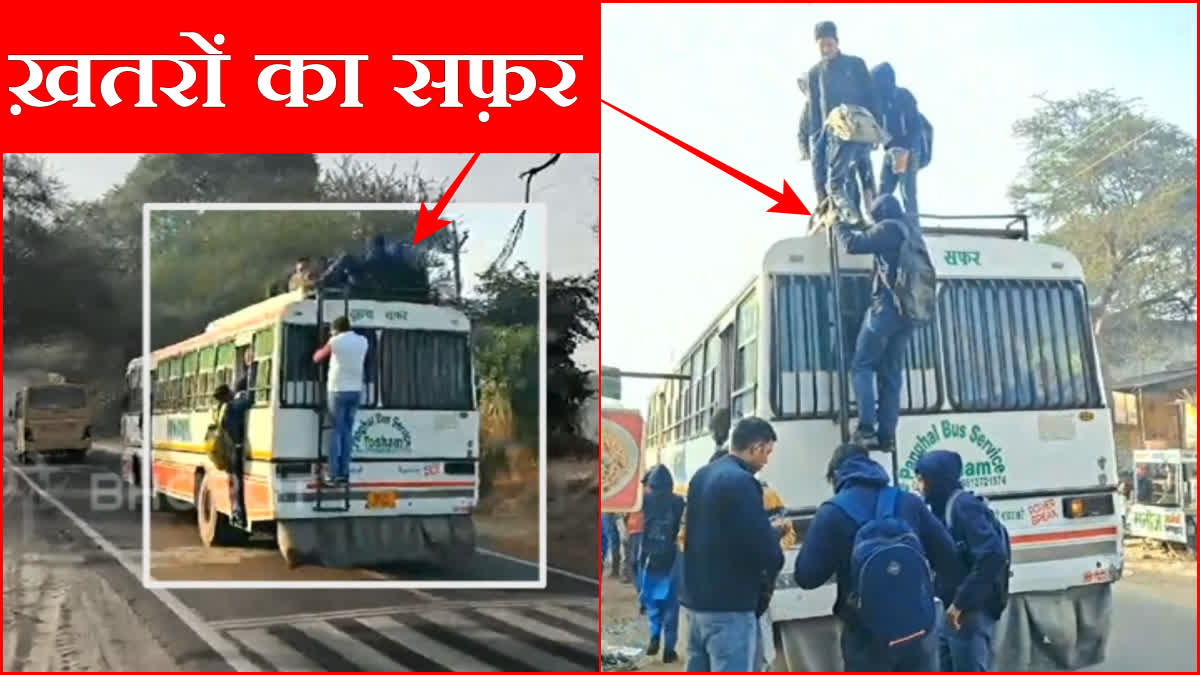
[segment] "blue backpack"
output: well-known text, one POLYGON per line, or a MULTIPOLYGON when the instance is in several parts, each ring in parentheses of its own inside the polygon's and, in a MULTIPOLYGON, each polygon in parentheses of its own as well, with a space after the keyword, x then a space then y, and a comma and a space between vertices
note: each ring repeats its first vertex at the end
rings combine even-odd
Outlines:
POLYGON ((831 503, 839 507, 858 525, 850 558, 850 590, 847 601, 860 626, 866 630, 881 651, 897 654, 919 644, 921 639, 934 632, 937 618, 932 572, 919 538, 910 525, 898 516, 897 509, 899 490, 889 486, 878 491, 874 513, 867 512, 845 492, 835 496, 831 503))

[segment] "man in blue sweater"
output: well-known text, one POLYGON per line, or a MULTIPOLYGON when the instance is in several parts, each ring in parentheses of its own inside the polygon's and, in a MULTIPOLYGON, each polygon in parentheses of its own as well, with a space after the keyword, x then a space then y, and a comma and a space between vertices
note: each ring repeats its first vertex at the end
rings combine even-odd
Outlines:
POLYGON ((904 221, 905 215, 897 199, 891 195, 880 195, 872 205, 871 212, 875 224, 864 232, 839 223, 835 233, 847 252, 853 255, 870 254, 874 256, 876 271, 872 294, 872 303, 862 323, 849 369, 859 410, 858 426, 853 439, 855 443, 868 449, 895 450, 895 436, 899 418, 903 357, 914 329, 912 322, 901 314, 891 289, 894 285, 901 245, 906 236, 919 236, 919 231, 906 225, 904 221))
POLYGON ((754 475, 765 466, 777 440, 772 425, 758 417, 741 418, 732 432, 730 453, 700 468, 690 480, 686 508, 687 533, 684 546, 683 587, 682 605, 689 610, 688 672, 745 672, 753 670, 759 628, 756 613, 764 577, 775 580, 784 562, 778 535, 765 512, 762 486, 754 475))
POLYGON ((939 596, 948 607, 948 620, 941 635, 940 645, 943 667, 954 671, 986 671, 990 669, 995 626, 1003 611, 1007 600, 1009 557, 1004 531, 999 527, 991 510, 980 498, 962 488, 961 479, 963 464, 957 452, 936 449, 923 455, 915 468, 919 486, 933 515, 947 525, 963 564, 959 574, 938 574, 936 582, 939 596))
MULTIPOLYGON (((852 548, 859 526, 842 507, 827 501, 818 509, 795 562, 793 579, 802 589, 814 589, 824 585, 829 578, 836 576, 837 594, 833 612, 843 623, 841 647, 846 671, 897 671, 921 672, 937 670, 937 634, 924 637, 920 649, 903 662, 894 662, 876 649, 870 635, 866 633, 847 598, 851 589, 850 574, 852 548)), ((838 447, 829 463, 826 476, 838 494, 849 493, 849 497, 872 510, 881 490, 888 486, 890 478, 884 468, 869 457, 866 451, 852 443, 838 447)), ((916 494, 900 491, 896 504, 897 517, 906 522, 918 537, 927 558, 936 574, 958 574, 960 568, 953 544, 946 530, 916 494)))

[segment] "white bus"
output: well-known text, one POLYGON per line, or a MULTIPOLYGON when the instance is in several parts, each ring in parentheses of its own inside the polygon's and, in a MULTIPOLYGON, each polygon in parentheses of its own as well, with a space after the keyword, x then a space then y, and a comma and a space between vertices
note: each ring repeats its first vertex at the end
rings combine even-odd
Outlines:
MULTIPOLYGON (((899 484, 911 488, 916 460, 926 451, 947 448, 963 455, 965 487, 984 495, 1011 533, 1013 550, 1012 598, 998 629, 997 670, 1079 668, 1102 660, 1109 627, 1112 585, 1122 574, 1121 520, 1113 505, 1117 474, 1111 426, 1090 328, 1087 293, 1080 263, 1066 250, 993 231, 997 236, 968 235, 962 230, 925 230, 939 278, 937 318, 915 334, 905 360, 898 443, 899 484)), ((679 486, 708 461, 714 449, 707 427, 713 411, 728 405, 734 420, 751 414, 771 421, 778 435, 777 447, 761 477, 781 494, 801 540, 816 510, 833 492, 824 479, 826 463, 841 439, 833 320, 841 318, 848 359, 871 291, 871 256, 841 256, 842 316, 832 310, 829 241, 821 234, 781 240, 768 249, 758 273, 691 346, 675 371, 691 380, 663 383, 650 400, 646 452, 671 468, 679 486)), ((769 612, 780 644, 780 670, 841 670, 836 623, 830 615, 835 596, 833 582, 813 591, 800 591, 791 579, 796 550, 789 550, 769 612)), ((891 473, 891 456, 877 453, 876 458, 891 473)), ((850 422, 856 418, 851 390, 850 422)))
POLYGON ((202 335, 154 351, 151 356, 152 408, 149 425, 142 422, 142 362, 136 359, 127 368, 130 404, 124 416, 125 476, 140 483, 143 429, 150 431, 152 448, 151 491, 160 507, 195 507, 201 541, 208 546, 241 542, 249 531, 274 529, 280 550, 289 561, 309 561, 333 565, 359 565, 414 561, 446 564, 463 563, 474 551, 474 529, 471 515, 478 498, 478 417, 468 318, 456 308, 424 304, 353 299, 323 299, 319 323, 317 300, 298 291, 277 296, 212 322, 202 335), (330 416, 318 414, 325 402, 321 372, 311 359, 319 345, 318 326, 348 312, 355 331, 369 339, 364 395, 355 423, 349 486, 330 487, 316 480, 318 460, 328 458, 330 416), (254 405, 248 413, 244 494, 250 529, 242 531, 230 524, 228 478, 208 460, 203 439, 213 416, 212 393, 218 384, 232 385, 247 376, 254 405))

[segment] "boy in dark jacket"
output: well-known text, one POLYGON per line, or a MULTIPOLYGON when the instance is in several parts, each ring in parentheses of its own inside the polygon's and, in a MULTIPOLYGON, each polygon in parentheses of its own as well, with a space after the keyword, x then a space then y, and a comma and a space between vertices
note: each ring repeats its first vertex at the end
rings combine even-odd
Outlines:
POLYGON ((946 624, 940 638, 940 648, 943 666, 952 671, 986 671, 990 669, 995 626, 1004 609, 1008 569, 1007 546, 994 522, 995 516, 980 498, 969 492, 963 492, 961 483, 962 461, 958 453, 936 449, 924 455, 915 468, 918 486, 935 517, 945 524, 949 505, 950 517, 950 534, 963 563, 958 574, 938 572, 937 579, 938 595, 948 607, 946 624))
POLYGON ((880 108, 875 89, 865 62, 858 57, 840 52, 836 25, 828 20, 816 24, 814 35, 822 59, 807 73, 807 85, 802 87, 808 95, 808 132, 814 145, 812 150, 815 188, 819 202, 831 197, 840 210, 848 211, 849 219, 856 222, 861 211, 860 197, 869 202, 875 191, 869 144, 840 140, 825 127, 831 111, 843 104, 858 106, 870 111, 876 120, 880 120, 880 108), (862 181, 864 194, 860 194, 856 178, 862 181))
POLYGON ((861 325, 850 366, 853 387, 859 407, 859 419, 853 442, 869 449, 894 450, 896 430, 899 418, 903 357, 913 331, 912 321, 901 315, 896 301, 890 289, 895 283, 900 248, 906 236, 905 216, 898 201, 893 195, 880 195, 873 204, 871 211, 875 224, 863 233, 840 224, 834 232, 849 254, 873 254, 876 268, 871 305, 861 325))
POLYGON ((757 610, 764 578, 775 579, 783 564, 783 553, 764 506, 763 488, 754 475, 765 466, 777 440, 770 423, 755 417, 742 418, 732 432, 730 453, 699 469, 690 480, 686 508, 687 531, 684 546, 682 605, 689 610, 688 672, 745 672, 753 670, 758 633, 757 610))
POLYGON ((915 97, 908 89, 896 86, 895 74, 891 65, 885 61, 870 71, 880 105, 881 123, 891 139, 884 145, 885 151, 880 178, 880 194, 891 194, 899 183, 905 211, 915 221, 918 215, 916 175, 920 165, 920 152, 923 131, 915 97), (903 172, 896 172, 896 150, 906 151, 907 155, 906 165, 903 172))
MULTIPOLYGON (((937 636, 926 637, 914 662, 894 663, 885 655, 874 653, 870 637, 858 623, 846 597, 850 589, 851 550, 859 526, 841 507, 827 501, 818 509, 796 560, 793 573, 796 584, 805 589, 817 589, 832 576, 837 576, 837 594, 833 612, 843 623, 841 647, 846 671, 937 671, 937 636)), ((827 478, 835 487, 835 493, 848 492, 865 504, 874 504, 882 488, 887 487, 890 479, 884 468, 869 457, 865 449, 847 443, 836 450, 828 466, 827 478)), ((933 569, 938 574, 959 574, 959 565, 953 544, 946 530, 933 516, 918 496, 902 491, 897 498, 897 515, 907 522, 917 536, 933 569)))
POLYGON ((644 518, 643 548, 637 561, 641 604, 647 608, 650 628, 650 641, 646 654, 654 656, 662 645, 663 650, 663 663, 671 663, 678 659, 675 649, 678 631, 679 599, 679 551, 677 541, 684 510, 684 500, 674 493, 674 480, 668 468, 660 464, 652 469, 647 477, 642 510, 644 518))

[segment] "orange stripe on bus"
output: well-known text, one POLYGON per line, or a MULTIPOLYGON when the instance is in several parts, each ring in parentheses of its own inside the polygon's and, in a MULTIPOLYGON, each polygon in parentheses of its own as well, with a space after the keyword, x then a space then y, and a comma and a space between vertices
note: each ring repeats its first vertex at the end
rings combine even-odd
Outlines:
MULTIPOLYGON (((474 487, 475 481, 378 481, 376 482, 360 482, 350 483, 348 487, 358 487, 362 488, 369 487, 474 487)), ((307 488, 312 489, 317 489, 317 482, 307 484, 307 488)))
POLYGON ((1011 544, 1042 543, 1084 538, 1107 536, 1115 536, 1119 533, 1116 526, 1085 529, 1020 535, 1011 536, 1011 544))

